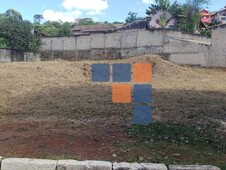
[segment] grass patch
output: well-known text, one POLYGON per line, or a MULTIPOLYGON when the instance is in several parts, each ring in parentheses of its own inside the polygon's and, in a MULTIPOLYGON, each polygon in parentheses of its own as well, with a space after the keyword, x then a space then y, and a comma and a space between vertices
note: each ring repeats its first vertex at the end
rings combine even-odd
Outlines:
POLYGON ((148 126, 130 126, 125 128, 125 130, 132 140, 118 144, 118 148, 128 151, 130 156, 126 159, 130 162, 152 162, 163 163, 167 165, 172 164, 189 164, 212 165, 217 166, 224 170, 226 167, 225 161, 226 159, 225 138, 221 135, 217 133, 213 133, 205 131, 198 130, 193 127, 188 127, 183 125, 164 123, 155 123, 148 126), (142 156, 142 160, 138 159, 142 156))
POLYGON ((224 152, 226 151, 226 141, 224 137, 217 133, 213 133, 205 131, 200 131, 196 129, 193 127, 188 127, 183 125, 164 123, 154 123, 154 124, 147 126, 137 125, 131 126, 126 128, 126 132, 130 135, 136 138, 137 142, 141 142, 148 141, 152 140, 156 142, 162 141, 166 141, 171 143, 180 144, 187 144, 200 149, 204 149, 206 147, 210 146, 224 152))

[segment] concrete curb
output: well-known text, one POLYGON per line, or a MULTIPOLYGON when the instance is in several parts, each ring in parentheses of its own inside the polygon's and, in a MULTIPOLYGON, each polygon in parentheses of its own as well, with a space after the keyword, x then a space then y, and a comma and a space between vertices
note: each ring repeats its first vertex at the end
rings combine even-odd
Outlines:
POLYGON ((8 158, 2 159, 2 157, 0 157, 0 163, 1 167, 0 170, 220 170, 220 168, 214 166, 206 165, 169 165, 168 168, 165 164, 143 163, 132 163, 124 162, 116 163, 118 162, 113 163, 105 161, 88 161, 66 160, 54 160, 40 159, 18 158, 8 158))

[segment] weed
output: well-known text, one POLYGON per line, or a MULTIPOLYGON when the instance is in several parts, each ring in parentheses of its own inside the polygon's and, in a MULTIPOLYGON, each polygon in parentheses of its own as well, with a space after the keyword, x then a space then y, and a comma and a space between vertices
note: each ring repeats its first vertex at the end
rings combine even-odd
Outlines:
POLYGON ((222 136, 221 135, 217 133, 213 133, 205 131, 200 131, 196 129, 195 128, 177 124, 161 123, 158 122, 148 126, 137 125, 131 126, 126 128, 126 132, 130 135, 134 137, 135 137, 138 142, 154 140, 155 141, 166 141, 171 143, 180 144, 188 144, 194 146, 201 149, 210 146, 222 151, 226 151, 226 143, 222 136))

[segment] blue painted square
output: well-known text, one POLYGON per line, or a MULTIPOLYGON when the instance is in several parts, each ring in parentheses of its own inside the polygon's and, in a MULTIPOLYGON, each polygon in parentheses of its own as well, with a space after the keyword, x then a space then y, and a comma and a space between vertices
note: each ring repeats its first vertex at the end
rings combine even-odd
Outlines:
POLYGON ((148 84, 137 84, 133 86, 133 102, 144 103, 150 103, 152 100, 152 86, 148 84))
POLYGON ((110 65, 108 64, 92 64, 92 81, 95 82, 109 82, 110 80, 110 65))
POLYGON ((129 64, 113 64, 113 82, 130 82, 131 80, 131 65, 129 64))
POLYGON ((133 106, 133 123, 139 125, 147 125, 151 123, 152 123, 152 110, 151 106, 133 106))

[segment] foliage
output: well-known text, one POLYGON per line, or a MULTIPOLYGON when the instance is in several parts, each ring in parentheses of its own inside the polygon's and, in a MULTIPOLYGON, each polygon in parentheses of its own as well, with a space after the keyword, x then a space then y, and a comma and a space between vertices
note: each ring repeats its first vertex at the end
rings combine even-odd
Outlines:
POLYGON ((7 48, 7 45, 5 39, 0 37, 0 48, 7 48))
POLYGON ((19 50, 37 52, 37 51, 41 45, 41 41, 32 34, 33 26, 29 21, 23 21, 21 16, 20 13, 14 10, 7 10, 6 13, 1 15, 0 20, 0 30, 1 46, 10 48, 11 49, 15 49, 19 50))
POLYGON ((23 19, 21 14, 15 10, 13 9, 8 9, 4 15, 9 18, 12 18, 18 21, 22 21, 23 19))
POLYGON ((199 10, 200 11, 203 5, 207 5, 211 2, 208 0, 186 0, 186 3, 182 6, 184 18, 181 21, 179 25, 179 28, 184 31, 187 32, 191 33, 195 33, 198 29, 199 25, 198 27, 201 17, 199 10))
POLYGON ((202 36, 203 35, 206 36, 210 38, 211 38, 212 34, 212 33, 211 29, 207 29, 205 30, 204 30, 200 32, 202 36))
POLYGON ((145 19, 141 17, 139 17, 136 15, 138 14, 130 11, 128 14, 128 15, 125 21, 126 23, 130 23, 135 21, 138 20, 145 19))
POLYGON ((60 21, 56 22, 58 21, 48 21, 43 24, 37 24, 36 23, 35 28, 41 32, 42 32, 50 36, 67 36, 71 35, 71 29, 73 25, 73 24, 68 22, 64 22, 64 23, 60 21))
POLYGON ((164 11, 169 10, 170 6, 170 1, 168 0, 155 0, 155 3, 157 4, 150 4, 152 5, 148 7, 150 8, 146 10, 146 13, 149 17, 152 13, 152 15, 157 14, 155 13, 159 10, 163 10, 164 11))
POLYGON ((158 10, 169 11, 176 22, 175 23, 175 28, 189 33, 194 33, 198 30, 198 26, 200 21, 201 15, 200 17, 200 12, 199 12, 203 5, 208 5, 210 2, 210 0, 186 0, 186 3, 182 5, 178 4, 176 0, 172 5, 170 5, 169 0, 155 0, 156 4, 151 4, 147 10, 146 9, 146 14, 149 16, 155 14, 158 10))
POLYGON ((172 143, 183 144, 189 144, 194 145, 205 146, 210 145, 219 149, 222 150, 226 151, 226 142, 218 133, 214 133, 214 134, 209 132, 199 131, 192 127, 187 127, 182 125, 163 123, 154 123, 154 124, 147 126, 132 126, 126 129, 127 133, 137 138, 141 141, 147 141, 151 140, 160 141, 167 141, 172 143))
POLYGON ((160 25, 163 27, 165 26, 168 20, 166 16, 166 11, 167 11, 173 16, 171 17, 175 19, 175 27, 178 28, 177 22, 178 24, 180 20, 183 15, 182 14, 182 9, 180 5, 179 5, 176 0, 171 6, 169 0, 158 0, 154 1, 156 2, 155 4, 151 4, 147 10, 146 9, 146 13, 150 19, 150 15, 153 15, 157 13, 157 11, 161 10, 163 11, 163 15, 160 17, 159 24, 160 25))
POLYGON ((40 24, 41 20, 45 18, 41 15, 39 14, 37 14, 33 16, 34 23, 36 24, 40 24))
POLYGON ((92 25, 96 23, 93 21, 82 21, 77 24, 79 25, 92 25))
POLYGON ((113 24, 124 24, 124 22, 115 21, 113 22, 111 23, 113 24))

